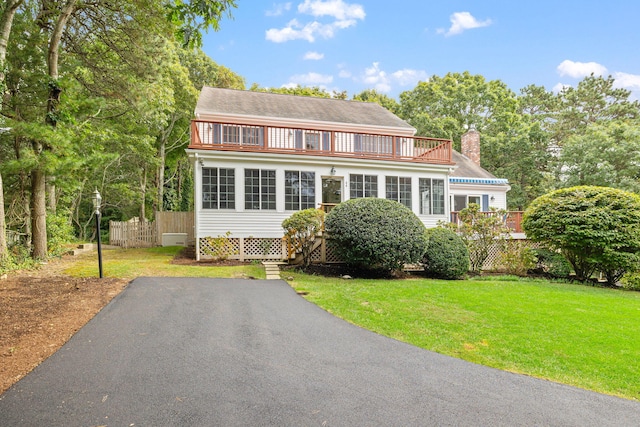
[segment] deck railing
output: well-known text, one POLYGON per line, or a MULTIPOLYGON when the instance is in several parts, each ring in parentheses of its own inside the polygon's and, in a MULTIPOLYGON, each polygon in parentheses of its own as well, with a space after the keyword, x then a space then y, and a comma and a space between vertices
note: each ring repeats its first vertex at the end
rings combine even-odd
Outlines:
MULTIPOLYGON (((524 232, 521 225, 523 213, 522 211, 508 211, 503 219, 506 225, 512 232, 517 233, 522 233, 524 232)), ((455 223, 459 223, 459 212, 455 211, 451 213, 451 222, 455 223)), ((481 212, 482 214, 487 216, 498 215, 498 213, 494 212, 481 212)))
POLYGON ((230 151, 253 151, 328 156, 351 157, 395 160, 421 163, 452 164, 452 144, 450 140, 443 139, 389 135, 305 128, 264 126, 247 123, 225 123, 197 120, 191 122, 191 142, 188 148, 230 151))

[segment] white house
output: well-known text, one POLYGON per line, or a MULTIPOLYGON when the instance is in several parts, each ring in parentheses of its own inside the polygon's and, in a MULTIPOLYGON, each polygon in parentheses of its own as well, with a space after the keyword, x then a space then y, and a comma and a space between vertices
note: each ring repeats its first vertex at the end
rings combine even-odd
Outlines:
MULTIPOLYGON (((232 251, 242 258, 280 259, 286 257, 282 242, 282 221, 298 210, 314 207, 330 210, 335 205, 351 198, 374 197, 393 199, 411 208, 428 228, 451 219, 451 206, 464 207, 468 203, 478 202, 485 210, 491 207, 506 208, 507 182, 491 175, 468 157, 453 151, 451 140, 416 137, 414 128, 378 104, 361 102, 204 87, 199 97, 191 130, 191 143, 186 151, 194 166, 196 255, 198 260, 219 250, 221 239, 231 242, 232 251)), ((476 148, 471 148, 479 154, 479 135, 476 148)))

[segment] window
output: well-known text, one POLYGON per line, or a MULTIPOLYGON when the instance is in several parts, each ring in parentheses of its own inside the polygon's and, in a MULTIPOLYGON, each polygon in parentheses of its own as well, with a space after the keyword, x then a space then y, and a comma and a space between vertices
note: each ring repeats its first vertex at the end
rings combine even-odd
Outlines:
POLYGON ((411 177, 400 177, 386 176, 386 198, 391 200, 395 200, 401 203, 407 207, 411 209, 411 177))
POLYGON ((245 169, 245 209, 250 210, 276 210, 276 193, 275 170, 245 169))
POLYGON ((481 201, 481 197, 479 196, 455 195, 454 194, 453 199, 454 211, 458 212, 468 207, 470 203, 474 203, 482 207, 481 201))
POLYGON ((378 177, 374 175, 360 175, 350 174, 350 198, 377 197, 378 193, 378 182, 377 184, 378 177))
POLYGON ((242 126, 242 144, 245 145, 261 146, 264 144, 262 143, 264 136, 263 131, 263 127, 247 126, 242 126))
POLYGON ((235 209, 235 184, 234 169, 214 168, 202 168, 202 209, 235 209))
POLYGON ((294 131, 295 147, 296 149, 317 150, 323 150, 327 151, 330 150, 330 146, 331 136, 330 132, 324 132, 308 130, 297 129, 294 131))
POLYGON ((222 125, 222 144, 240 144, 240 127, 238 126, 222 125))
POLYGON ((425 215, 443 215, 445 210, 444 203, 444 180, 440 179, 420 178, 419 181, 420 203, 420 214, 425 215))
POLYGON ((311 132, 307 131, 306 133, 305 131, 305 148, 308 149, 318 150, 320 147, 320 133, 318 132, 311 132))
POLYGON ((224 144, 247 145, 262 146, 264 138, 264 128, 259 126, 245 126, 221 124, 217 124, 210 125, 210 129, 213 133, 213 140, 214 144, 224 144))
POLYGON ((302 210, 315 207, 315 172, 293 171, 285 171, 285 210, 302 210))

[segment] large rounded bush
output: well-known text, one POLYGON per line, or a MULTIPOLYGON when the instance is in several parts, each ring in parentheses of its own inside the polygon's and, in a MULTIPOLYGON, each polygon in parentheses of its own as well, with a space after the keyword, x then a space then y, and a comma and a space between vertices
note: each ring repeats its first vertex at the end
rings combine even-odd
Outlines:
POLYGON ((423 259, 424 268, 426 273, 431 276, 444 279, 457 279, 463 276, 469 269, 469 252, 462 238, 453 231, 449 229, 437 227, 427 230, 428 243, 426 249, 423 259))
POLYGON ((613 188, 592 186, 578 186, 554 191, 534 200, 524 213, 522 224, 528 238, 536 242, 541 242, 554 251, 558 249, 571 264, 578 279, 587 281, 595 271, 603 271, 609 284, 614 285, 625 272, 637 269, 640 250, 640 195, 613 188))
POLYGON ((405 263, 414 263, 420 261, 424 252, 427 242, 424 225, 412 211, 398 202, 385 199, 369 198, 347 200, 330 211, 326 218, 325 227, 337 255, 348 264, 369 269, 380 269, 388 272, 402 269, 405 263))

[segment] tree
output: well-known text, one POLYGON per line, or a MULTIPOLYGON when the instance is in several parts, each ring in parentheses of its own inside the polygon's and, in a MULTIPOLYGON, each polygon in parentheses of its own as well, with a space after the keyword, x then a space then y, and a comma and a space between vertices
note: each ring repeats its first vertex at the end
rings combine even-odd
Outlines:
POLYGON ((312 208, 296 212, 282 222, 282 226, 285 231, 285 235, 291 243, 300 247, 302 254, 303 264, 305 268, 309 266, 311 262, 311 254, 316 235, 321 231, 325 215, 323 210, 312 208))
MULTIPOLYGON (((0 96, 3 97, 5 90, 5 63, 7 50, 15 13, 23 2, 23 0, 7 0, 3 8, 0 13, 0 96)), ((0 171, 0 263, 7 255, 6 222, 4 204, 4 187, 2 178, 2 174, 0 171)))
POLYGON ((492 123, 502 115, 515 112, 517 105, 515 94, 502 82, 498 80, 486 81, 482 75, 472 75, 468 72, 462 73, 448 73, 443 77, 433 76, 427 81, 421 82, 412 90, 401 93, 399 115, 417 129, 417 134, 424 136, 446 138, 455 140, 459 148, 459 139, 473 124, 479 132, 484 133, 490 130, 492 123))
POLYGON ((589 125, 583 132, 569 137, 562 148, 558 171, 558 181, 567 186, 588 185, 608 186, 634 192, 640 193, 640 165, 637 160, 640 156, 640 126, 636 123, 630 123, 622 121, 611 121, 589 125))
MULTIPOLYGON (((32 251, 34 258, 46 258, 46 212, 54 210, 60 197, 73 204, 72 214, 80 225, 78 208, 83 205, 81 196, 89 184, 85 178, 91 169, 127 165, 126 173, 117 179, 94 183, 120 186, 113 194, 127 197, 137 192, 141 216, 154 198, 148 188, 153 180, 156 163, 145 149, 171 132, 175 110, 192 111, 172 89, 189 91, 177 81, 187 73, 160 73, 171 63, 168 46, 176 34, 191 44, 197 44, 199 32, 213 26, 235 6, 234 1, 170 1, 136 0, 129 2, 62 0, 43 1, 27 0, 17 2, 11 0, 1 9, 0 30, 4 29, 5 17, 14 4, 25 4, 15 13, 23 37, 7 48, 11 90, 4 93, 2 113, 12 131, 15 160, 12 169, 22 175, 28 171, 32 189, 21 194, 30 196, 32 251), (87 140, 100 142, 87 149, 87 140), (139 187, 133 192, 129 191, 135 183, 139 187), (78 134, 87 139, 79 141, 78 134), (101 157, 105 162, 94 161, 101 157), (56 188, 61 183, 65 189, 56 188)), ((0 45, 9 40, 1 32, 0 45)), ((20 185, 29 181, 23 175, 20 185)))
POLYGON ((443 225, 448 228, 458 233, 464 242, 469 252, 469 256, 471 271, 477 274, 481 272, 483 265, 490 253, 491 248, 496 246, 500 249, 504 246, 506 239, 509 235, 509 230, 504 221, 506 211, 493 209, 491 214, 484 213, 480 211, 480 206, 472 202, 468 207, 459 212, 459 223, 447 223, 443 225))
POLYGON ((534 241, 543 243, 553 250, 559 250, 571 264, 578 280, 589 280, 593 273, 599 270, 604 272, 610 285, 614 284, 625 271, 632 271, 638 268, 640 245, 640 196, 626 191, 606 187, 590 186, 578 186, 553 191, 534 200, 525 212, 522 225, 528 237, 534 241))
POLYGON ((373 102, 378 104, 395 114, 397 114, 400 106, 396 100, 384 94, 379 92, 374 89, 367 89, 353 96, 353 100, 361 101, 366 102, 373 102))
POLYGON ((219 23, 224 16, 231 18, 231 9, 237 7, 235 0, 223 0, 219 1, 203 0, 171 0, 166 3, 166 7, 169 20, 174 24, 177 29, 176 34, 177 38, 182 42, 183 47, 200 47, 202 43, 202 31, 206 31, 210 28, 219 31, 219 23))
POLYGON ((508 194, 508 205, 511 210, 523 210, 532 200, 545 193, 552 187, 552 164, 553 156, 549 149, 549 133, 544 131, 539 122, 529 122, 525 116, 515 116, 511 123, 502 129, 491 134, 483 136, 484 148, 482 152, 484 160, 484 167, 499 177, 508 179, 511 189, 508 194))
POLYGON ((615 87, 615 79, 610 76, 606 78, 592 75, 579 82, 576 88, 566 86, 558 95, 558 110, 555 118, 556 122, 551 128, 553 134, 552 138, 558 146, 562 146, 572 135, 584 133, 590 124, 622 120, 636 119, 640 117, 640 102, 630 100, 631 91, 615 87))
POLYGON ((328 92, 324 89, 317 86, 310 87, 298 85, 294 87, 290 87, 270 88, 260 87, 257 83, 253 83, 249 90, 259 92, 264 92, 275 93, 299 96, 305 96, 327 98, 331 98, 332 94, 328 92))

